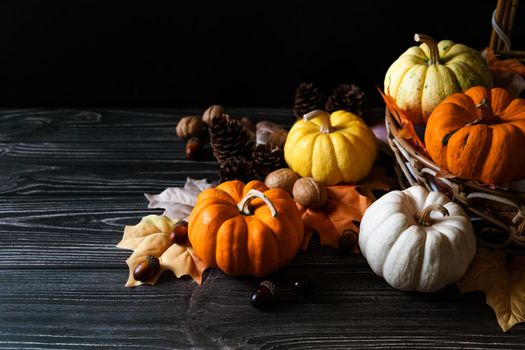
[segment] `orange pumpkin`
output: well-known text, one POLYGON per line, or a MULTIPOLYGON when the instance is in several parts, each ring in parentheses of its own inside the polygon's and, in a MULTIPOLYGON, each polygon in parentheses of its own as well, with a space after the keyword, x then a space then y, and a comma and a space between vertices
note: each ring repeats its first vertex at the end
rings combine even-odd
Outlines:
POLYGON ((189 218, 188 236, 196 255, 208 265, 220 269, 228 274, 235 275, 248 274, 256 276, 265 276, 290 262, 297 252, 303 237, 303 226, 300 214, 291 196, 280 188, 268 189, 261 181, 252 181, 245 185, 240 180, 225 182, 214 188, 206 189, 198 196, 196 204, 189 218))
POLYGON ((525 178, 525 99, 513 99, 506 90, 499 88, 488 89, 479 86, 470 89, 465 92, 452 95, 445 99, 432 113, 427 124, 425 134, 425 142, 427 150, 432 159, 443 169, 463 179, 478 180, 489 184, 493 184, 516 180, 525 178))

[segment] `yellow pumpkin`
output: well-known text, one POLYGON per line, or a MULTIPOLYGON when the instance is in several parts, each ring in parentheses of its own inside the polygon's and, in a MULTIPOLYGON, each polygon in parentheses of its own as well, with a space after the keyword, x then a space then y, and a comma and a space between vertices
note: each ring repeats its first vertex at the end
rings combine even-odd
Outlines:
POLYGON ((343 110, 335 111, 331 115, 325 111, 315 110, 305 115, 303 120, 298 120, 290 130, 284 148, 284 155, 288 166, 302 177, 311 177, 324 184, 331 185, 342 183, 355 183, 366 176, 370 172, 378 152, 378 145, 374 134, 360 118, 353 114, 343 110))
POLYGON ((480 85, 491 89, 493 83, 492 76, 486 62, 476 50, 462 44, 457 44, 449 40, 443 40, 438 43, 428 36, 416 34, 415 40, 423 45, 411 47, 404 53, 391 65, 386 74, 384 84, 385 93, 394 98, 398 107, 405 112, 407 118, 416 124, 424 125, 435 107, 448 96, 454 93, 465 91, 472 87, 480 85))

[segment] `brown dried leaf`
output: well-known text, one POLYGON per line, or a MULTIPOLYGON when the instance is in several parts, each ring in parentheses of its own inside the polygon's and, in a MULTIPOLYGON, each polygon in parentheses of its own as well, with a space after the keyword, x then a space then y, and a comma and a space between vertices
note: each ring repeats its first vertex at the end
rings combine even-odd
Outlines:
POLYGON ((165 216, 150 215, 145 217, 136 226, 126 226, 122 240, 118 243, 117 247, 125 249, 134 249, 133 253, 126 261, 129 268, 129 276, 125 287, 131 287, 146 284, 154 285, 163 271, 170 270, 178 277, 185 275, 190 275, 199 285, 202 280, 202 274, 207 266, 199 259, 194 255, 189 242, 185 245, 173 244, 169 237, 169 235, 174 228, 176 222, 165 216), (159 258, 160 264, 160 270, 158 274, 146 282, 137 281, 133 277, 133 272, 137 265, 144 260, 149 255, 159 258))
POLYGON ((499 250, 491 250, 483 247, 478 249, 477 255, 464 276, 457 284, 462 293, 480 290, 485 293, 487 304, 491 306, 495 312, 499 324, 503 331, 508 331, 517 323, 525 322, 525 256, 519 256, 515 258, 510 262, 506 262, 506 258, 505 253, 499 250))

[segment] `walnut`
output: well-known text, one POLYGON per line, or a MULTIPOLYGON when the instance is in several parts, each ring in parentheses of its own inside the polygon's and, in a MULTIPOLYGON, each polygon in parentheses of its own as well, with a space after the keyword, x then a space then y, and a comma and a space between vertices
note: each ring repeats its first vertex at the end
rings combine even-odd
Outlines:
POLYGON ((265 183, 268 188, 280 188, 284 190, 290 194, 292 194, 293 187, 295 183, 299 178, 298 174, 297 174, 292 170, 288 168, 282 168, 272 172, 272 173, 268 174, 265 180, 265 183))
POLYGON ((310 177, 301 178, 295 182, 292 193, 295 201, 305 207, 314 209, 324 205, 327 200, 327 192, 325 186, 321 183, 310 177))

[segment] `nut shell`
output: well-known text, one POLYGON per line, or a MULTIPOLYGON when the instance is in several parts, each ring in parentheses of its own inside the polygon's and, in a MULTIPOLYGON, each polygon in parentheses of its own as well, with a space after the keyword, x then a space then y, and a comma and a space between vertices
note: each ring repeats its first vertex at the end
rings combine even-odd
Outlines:
POLYGON ((295 183, 299 178, 298 174, 292 170, 288 168, 283 168, 276 170, 267 175, 265 181, 265 185, 269 188, 280 188, 284 190, 290 194, 292 194, 293 188, 295 183))
POLYGON ((287 130, 283 129, 278 129, 271 132, 271 133, 268 138, 268 142, 272 145, 277 146, 284 149, 284 145, 286 141, 288 134, 287 130))
POLYGON ((204 112, 202 116, 202 121, 209 126, 214 118, 223 115, 227 115, 225 112, 224 107, 221 105, 211 105, 211 106, 207 108, 204 112))
POLYGON ((292 193, 295 201, 305 207, 313 209, 317 208, 325 204, 327 200, 327 192, 325 186, 313 178, 309 177, 304 177, 306 178, 301 178, 295 182, 292 193))
POLYGON ((186 139, 199 136, 204 130, 204 125, 201 117, 195 116, 186 116, 181 119, 177 125, 176 129, 177 135, 181 138, 186 139))

